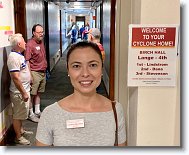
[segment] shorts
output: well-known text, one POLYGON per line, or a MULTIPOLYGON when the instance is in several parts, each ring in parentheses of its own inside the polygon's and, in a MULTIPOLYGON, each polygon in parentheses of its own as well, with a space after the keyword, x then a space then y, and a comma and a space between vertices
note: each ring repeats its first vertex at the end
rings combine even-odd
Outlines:
POLYGON ((28 92, 29 98, 27 102, 24 102, 22 99, 22 95, 20 93, 16 93, 10 92, 10 99, 12 103, 11 104, 9 108, 11 108, 11 112, 12 112, 13 119, 24 120, 28 118, 29 110, 30 96, 30 92, 28 92))
POLYGON ((45 91, 46 79, 46 74, 45 72, 41 72, 31 71, 31 72, 33 79, 33 84, 31 86, 31 93, 30 91, 31 95, 37 95, 38 92, 43 92, 45 91))

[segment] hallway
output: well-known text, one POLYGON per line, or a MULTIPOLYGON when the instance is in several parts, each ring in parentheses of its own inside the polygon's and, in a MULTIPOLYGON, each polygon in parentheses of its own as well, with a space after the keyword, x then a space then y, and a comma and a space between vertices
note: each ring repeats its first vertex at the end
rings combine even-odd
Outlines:
MULTIPOLYGON (((66 60, 66 54, 67 52, 65 51, 60 59, 52 71, 50 78, 47 81, 46 89, 45 93, 42 94, 41 99, 41 111, 43 111, 45 107, 46 107, 51 104, 67 96, 73 92, 73 89, 68 76, 67 77, 66 60)), ((27 137, 30 141, 32 146, 36 145, 35 144, 35 138, 37 126, 37 123, 35 123, 29 120, 25 120, 24 122, 23 120, 23 126, 24 126, 26 130, 33 131, 34 134, 30 135, 26 135, 26 139, 27 137)), ((106 91, 103 85, 103 83, 102 82, 98 91, 101 94, 105 96, 107 96, 106 91)), ((14 140, 10 140, 10 142, 6 145, 10 146, 14 146, 16 145, 20 146, 22 145, 16 144, 12 141, 14 140)))
MULTIPOLYGON (((103 78, 104 82, 101 86, 100 93, 106 96, 105 86, 108 96, 112 100, 116 100, 122 104, 126 123, 127 142, 128 146, 150 146, 161 147, 168 146, 178 147, 182 146, 182 139, 181 135, 182 123, 181 116, 182 112, 181 93, 181 67, 184 60, 181 58, 184 52, 182 34, 186 19, 181 19, 186 11, 185 2, 177 0, 170 0, 156 1, 142 0, 138 2, 137 0, 63 0, 59 1, 47 0, 0 0, 1 21, 0 28, 0 56, 1 88, 0 92, 1 96, 0 105, 0 146, 12 146, 17 145, 13 142, 14 134, 12 126, 12 119, 8 114, 10 102, 9 88, 10 80, 9 72, 7 66, 7 60, 8 56, 11 51, 11 45, 8 39, 10 34, 21 33, 23 37, 26 41, 32 37, 32 28, 35 23, 43 24, 45 37, 44 38, 47 58, 51 76, 47 81, 46 89, 45 93, 41 95, 41 111, 48 106, 70 94, 73 90, 66 69, 66 53, 65 51, 70 43, 70 39, 67 35, 73 25, 88 25, 92 28, 98 28, 101 32, 101 42, 107 55, 104 63, 103 78), (161 39, 153 37, 162 35, 161 39), (60 59, 60 51, 64 52, 60 59), (152 29, 158 31, 152 33, 152 29), (82 11, 82 15, 77 11, 82 11), (170 28, 174 33, 170 32, 170 28), (146 41, 149 43, 147 47, 146 41), (156 52, 160 50, 164 52, 156 52), (151 50, 151 54, 147 53, 151 50), (160 27, 162 31, 159 31, 160 27)), ((34 146, 37 124, 27 120, 23 122, 27 130, 35 131, 33 135, 26 135, 34 146)), ((184 36, 188 36, 184 30, 184 36)), ((26 154, 33 153, 32 151, 26 154)))

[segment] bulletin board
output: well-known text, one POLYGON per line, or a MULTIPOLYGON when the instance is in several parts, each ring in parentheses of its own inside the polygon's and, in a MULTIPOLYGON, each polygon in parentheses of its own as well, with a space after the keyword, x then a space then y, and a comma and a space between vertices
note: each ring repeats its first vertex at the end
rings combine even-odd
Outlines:
POLYGON ((13 0, 0 0, 0 47, 5 47, 10 45, 10 42, 8 40, 8 36, 14 33, 14 15, 13 0))

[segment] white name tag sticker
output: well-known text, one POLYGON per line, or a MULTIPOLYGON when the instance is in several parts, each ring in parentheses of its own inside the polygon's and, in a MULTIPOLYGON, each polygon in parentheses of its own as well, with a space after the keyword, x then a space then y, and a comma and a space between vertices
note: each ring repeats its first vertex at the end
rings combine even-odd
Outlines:
POLYGON ((66 120, 66 128, 70 129, 77 128, 83 128, 84 126, 84 119, 76 119, 72 120, 66 120))
POLYGON ((37 46, 36 49, 39 50, 40 50, 40 46, 37 46))

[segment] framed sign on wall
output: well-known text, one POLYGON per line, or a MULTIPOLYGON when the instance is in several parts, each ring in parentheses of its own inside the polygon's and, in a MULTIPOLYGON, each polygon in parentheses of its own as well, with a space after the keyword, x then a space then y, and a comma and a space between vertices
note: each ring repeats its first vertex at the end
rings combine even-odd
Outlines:
POLYGON ((0 0, 0 13, 1 17, 0 22, 0 47, 5 47, 10 45, 9 41, 8 40, 8 36, 12 34, 13 34, 14 30, 14 16, 13 1, 11 0, 0 0), (8 17, 10 18, 7 18, 8 17))
POLYGON ((129 27, 129 37, 128 60, 128 86, 175 86, 176 82, 176 61, 178 50, 178 25, 135 25, 131 24, 129 27))

